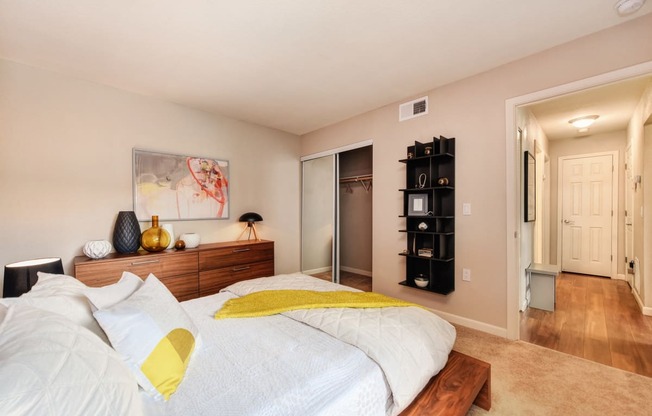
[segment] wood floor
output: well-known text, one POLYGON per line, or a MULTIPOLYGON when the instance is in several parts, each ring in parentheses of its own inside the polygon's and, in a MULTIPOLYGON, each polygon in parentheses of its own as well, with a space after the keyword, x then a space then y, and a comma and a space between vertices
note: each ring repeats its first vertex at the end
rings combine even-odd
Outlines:
POLYGON ((556 284, 556 306, 554 312, 530 308, 521 313, 521 321, 520 332, 521 340, 570 354, 617 368, 647 376, 652 378, 652 317, 642 315, 629 286, 626 281, 577 274, 561 273, 556 284))
MULTIPOLYGON (((372 277, 366 276, 344 271, 340 271, 340 284, 358 289, 363 291, 372 292, 372 277)), ((323 273, 314 274, 311 276, 317 277, 321 279, 331 281, 331 272, 325 272, 323 273)))

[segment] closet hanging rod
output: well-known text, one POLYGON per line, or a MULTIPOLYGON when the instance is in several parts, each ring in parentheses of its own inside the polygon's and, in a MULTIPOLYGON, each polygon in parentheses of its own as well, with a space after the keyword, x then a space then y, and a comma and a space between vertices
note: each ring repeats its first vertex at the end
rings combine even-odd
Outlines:
POLYGON ((347 183, 365 181, 370 181, 373 179, 373 175, 369 175, 353 176, 340 178, 339 182, 342 183, 347 183))

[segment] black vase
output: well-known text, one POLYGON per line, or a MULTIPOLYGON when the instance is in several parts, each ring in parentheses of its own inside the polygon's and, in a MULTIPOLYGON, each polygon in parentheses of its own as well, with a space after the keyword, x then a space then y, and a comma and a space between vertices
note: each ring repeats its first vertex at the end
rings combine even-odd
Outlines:
POLYGON ((139 250, 140 244, 140 235, 141 237, 140 227, 136 216, 133 211, 120 211, 117 218, 113 234, 113 245, 117 252, 122 253, 133 253, 139 250))

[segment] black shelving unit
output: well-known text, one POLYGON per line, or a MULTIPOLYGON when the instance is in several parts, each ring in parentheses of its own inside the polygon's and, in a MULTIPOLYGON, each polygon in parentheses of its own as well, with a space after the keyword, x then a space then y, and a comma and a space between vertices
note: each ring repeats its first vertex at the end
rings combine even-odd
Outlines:
POLYGON ((407 158, 398 161, 406 164, 406 188, 400 190, 403 194, 403 213, 400 217, 405 218, 406 228, 399 231, 407 234, 407 247, 400 255, 406 258, 406 279, 399 284, 445 295, 455 291, 455 269, 454 264, 455 238, 455 139, 441 136, 428 143, 415 142, 414 146, 407 146, 407 158), (424 287, 417 287, 414 278, 419 276, 428 277, 428 284, 424 287))

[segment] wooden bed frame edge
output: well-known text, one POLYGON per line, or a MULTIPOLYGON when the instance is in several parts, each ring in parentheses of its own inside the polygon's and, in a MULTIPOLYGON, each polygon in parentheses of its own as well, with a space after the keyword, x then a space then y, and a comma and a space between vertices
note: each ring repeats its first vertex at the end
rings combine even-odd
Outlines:
POLYGON ((473 403, 482 409, 489 410, 491 406, 491 368, 490 364, 456 351, 451 351, 446 365, 437 375, 433 377, 415 399, 399 416, 439 415, 452 416, 465 416, 473 403))

